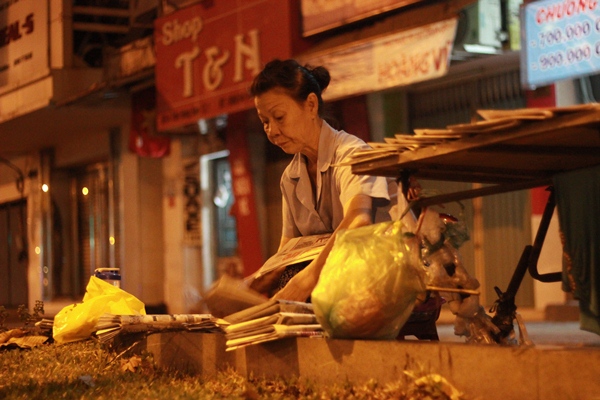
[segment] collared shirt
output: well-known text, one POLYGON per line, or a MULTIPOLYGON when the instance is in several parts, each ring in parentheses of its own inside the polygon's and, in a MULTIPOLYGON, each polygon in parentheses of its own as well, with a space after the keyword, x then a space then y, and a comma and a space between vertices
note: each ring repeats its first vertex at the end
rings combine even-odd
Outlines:
POLYGON ((349 160, 352 153, 359 149, 368 149, 368 145, 356 136, 334 129, 323 120, 319 141, 316 183, 315 181, 316 194, 313 191, 308 173, 307 158, 298 152, 283 173, 280 184, 282 195, 283 224, 282 235, 288 238, 326 233, 332 233, 339 225, 343 218, 343 205, 357 194, 365 194, 373 198, 373 203, 376 208, 375 223, 391 219, 390 208, 396 203, 397 193, 397 185, 392 179, 383 177, 353 174, 349 165, 340 165, 349 160))

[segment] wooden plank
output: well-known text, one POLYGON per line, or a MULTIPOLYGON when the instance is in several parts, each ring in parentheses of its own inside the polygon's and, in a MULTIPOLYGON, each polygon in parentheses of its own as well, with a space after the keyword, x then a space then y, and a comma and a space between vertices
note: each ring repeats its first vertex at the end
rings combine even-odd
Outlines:
POLYGON ((485 196, 520 190, 529 189, 535 187, 545 186, 551 184, 551 180, 545 179, 540 179, 514 183, 488 186, 482 188, 444 194, 424 198, 418 201, 418 204, 423 207, 465 200, 485 196))
POLYGON ((523 123, 519 126, 502 131, 483 133, 453 141, 386 156, 378 159, 355 163, 352 167, 353 173, 390 176, 398 176, 405 171, 418 178, 441 180, 492 183, 547 179, 559 173, 600 164, 600 109, 595 109, 563 114, 546 120, 523 123))

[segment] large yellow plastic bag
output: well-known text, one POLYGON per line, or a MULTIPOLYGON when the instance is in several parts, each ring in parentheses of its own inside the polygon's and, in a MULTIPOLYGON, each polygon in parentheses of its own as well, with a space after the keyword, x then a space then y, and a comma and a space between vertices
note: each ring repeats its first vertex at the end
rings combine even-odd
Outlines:
POLYGON ((417 239, 403 235, 401 221, 375 224, 339 232, 321 273, 318 283, 312 293, 311 298, 317 319, 329 337, 355 339, 394 339, 411 314, 417 298, 425 293, 424 270, 419 260, 417 239))
POLYGON ((56 343, 66 343, 81 340, 89 338, 94 331, 95 326, 99 319, 104 313, 108 313, 118 315, 146 315, 144 303, 131 294, 96 277, 92 276, 86 288, 86 292, 82 303, 77 303, 65 307, 54 317, 53 332, 53 337, 56 343))

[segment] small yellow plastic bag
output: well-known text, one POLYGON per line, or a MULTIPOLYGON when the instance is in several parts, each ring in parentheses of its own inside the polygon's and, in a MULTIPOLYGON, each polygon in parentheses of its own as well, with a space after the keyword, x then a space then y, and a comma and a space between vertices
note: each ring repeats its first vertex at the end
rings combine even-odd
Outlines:
POLYGON ((362 339, 394 339, 411 314, 418 296, 422 296, 426 290, 423 280, 424 271, 415 252, 418 247, 407 245, 411 238, 402 235, 402 222, 396 221, 375 224, 339 232, 311 297, 317 319, 328 336, 335 338, 362 339))
POLYGON ((105 313, 120 315, 146 315, 144 303, 131 294, 92 275, 88 283, 82 303, 77 303, 65 307, 54 317, 53 336, 55 342, 61 344, 88 339, 94 331, 95 326, 101 316, 105 313))

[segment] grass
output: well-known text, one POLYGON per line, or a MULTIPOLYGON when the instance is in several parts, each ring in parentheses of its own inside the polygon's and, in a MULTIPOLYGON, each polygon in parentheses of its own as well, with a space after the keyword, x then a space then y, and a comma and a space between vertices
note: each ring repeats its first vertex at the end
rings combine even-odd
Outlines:
POLYGON ((223 371, 211 379, 204 379, 157 367, 150 353, 134 354, 123 353, 118 354, 106 346, 91 340, 60 345, 49 344, 36 347, 30 350, 13 349, 0 351, 0 399, 7 399, 215 399, 399 399, 463 399, 463 397, 450 389, 448 383, 441 376, 409 373, 402 379, 387 385, 381 385, 373 381, 358 386, 344 381, 333 385, 321 386, 295 378, 268 379, 252 377, 246 378, 232 370, 223 371))
MULTIPOLYGON (((212 379, 203 379, 176 371, 158 367, 151 353, 128 350, 117 352, 112 346, 92 340, 88 340, 59 345, 54 343, 41 345, 30 349, 0 349, 0 399, 44 400, 49 399, 120 399, 124 400, 149 399, 276 399, 353 400, 366 399, 427 400, 462 400, 466 398, 441 376, 423 371, 405 371, 405 375, 398 381, 383 385, 374 380, 358 385, 346 381, 328 385, 320 385, 294 377, 288 378, 269 379, 261 377, 245 377, 232 370, 221 371, 212 379)), ((40 330, 32 325, 44 314, 43 303, 37 302, 32 314, 23 306, 16 311, 25 331, 40 335, 40 330)), ((8 329, 5 325, 10 313, 0 305, 0 334, 8 329)))

